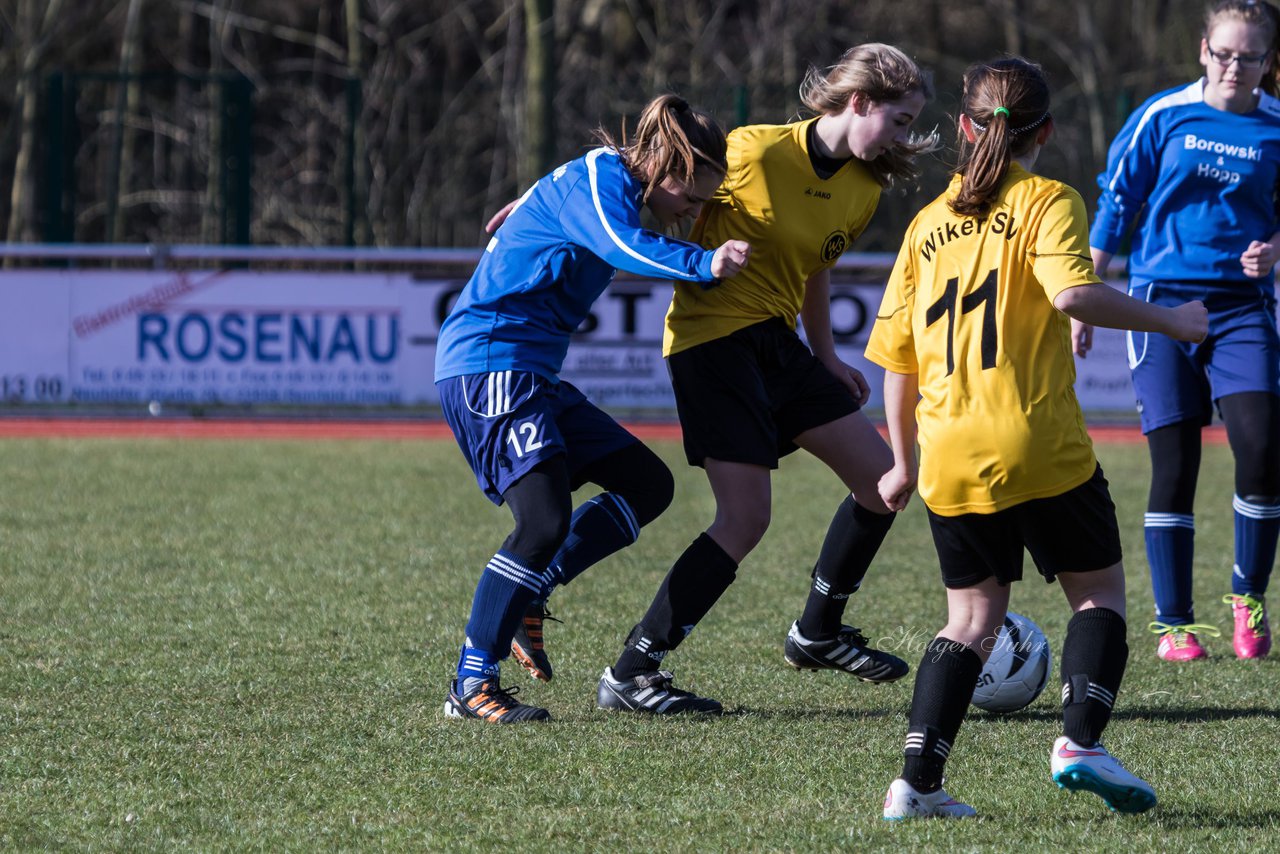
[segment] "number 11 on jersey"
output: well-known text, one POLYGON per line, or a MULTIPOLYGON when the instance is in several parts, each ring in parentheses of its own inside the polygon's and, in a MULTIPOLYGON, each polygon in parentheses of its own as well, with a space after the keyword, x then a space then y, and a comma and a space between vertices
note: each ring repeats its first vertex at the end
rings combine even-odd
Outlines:
MULTIPOLYGON (((991 269, 980 287, 960 298, 960 315, 969 314, 982 305, 981 356, 981 368, 985 370, 995 367, 998 344, 998 332, 996 320, 996 305, 998 270, 991 269)), ((943 295, 926 310, 926 327, 931 326, 943 317, 947 317, 947 376, 954 372, 954 330, 956 319, 956 306, 959 284, 959 277, 948 278, 943 295)))

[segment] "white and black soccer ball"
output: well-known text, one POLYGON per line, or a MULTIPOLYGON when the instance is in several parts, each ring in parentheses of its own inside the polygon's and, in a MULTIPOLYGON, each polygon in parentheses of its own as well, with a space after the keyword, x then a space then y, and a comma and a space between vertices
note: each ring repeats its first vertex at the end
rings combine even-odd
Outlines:
POLYGON ((1003 625, 997 632, 994 648, 978 679, 972 702, 974 706, 990 712, 1007 713, 1023 709, 1036 699, 1045 688, 1049 677, 1051 657, 1048 641, 1042 630, 1029 618, 1013 612, 1007 612, 1003 625))

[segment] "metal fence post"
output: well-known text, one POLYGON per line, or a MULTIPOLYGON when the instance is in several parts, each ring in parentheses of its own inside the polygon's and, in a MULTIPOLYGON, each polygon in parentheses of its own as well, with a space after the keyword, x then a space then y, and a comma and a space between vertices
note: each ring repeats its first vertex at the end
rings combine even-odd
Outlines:
POLYGON ((236 75, 222 80, 225 94, 223 119, 222 152, 225 166, 222 190, 225 202, 222 235, 222 243, 246 245, 251 244, 252 190, 252 129, 253 123, 252 84, 245 76, 236 75))

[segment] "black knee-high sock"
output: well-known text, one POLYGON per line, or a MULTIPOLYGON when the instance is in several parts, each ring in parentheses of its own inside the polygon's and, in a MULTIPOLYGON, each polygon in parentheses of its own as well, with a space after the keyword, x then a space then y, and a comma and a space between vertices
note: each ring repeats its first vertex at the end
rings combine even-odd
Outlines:
POLYGON ((1075 613, 1068 625, 1061 658, 1061 674, 1063 701, 1063 733, 1081 746, 1090 747, 1098 742, 1111 716, 1113 704, 1125 671, 1128 655, 1125 619, 1108 608, 1092 608, 1075 613))
POLYGON ((935 791, 941 787, 945 763, 969 707, 982 667, 982 661, 976 653, 962 644, 938 636, 928 646, 917 671, 909 719, 909 729, 905 745, 902 777, 918 791, 924 793, 935 791))
POLYGON ((812 575, 812 584, 799 625, 801 633, 808 639, 826 639, 834 637, 840 630, 847 601, 850 595, 858 589, 872 561, 894 520, 895 514, 878 514, 860 506, 850 494, 842 503, 832 519, 812 575))
POLYGON ((703 533, 689 546, 668 572, 642 621, 634 627, 614 668, 615 679, 631 678, 655 670, 667 653, 676 648, 711 608, 736 577, 737 564, 711 537, 703 533))

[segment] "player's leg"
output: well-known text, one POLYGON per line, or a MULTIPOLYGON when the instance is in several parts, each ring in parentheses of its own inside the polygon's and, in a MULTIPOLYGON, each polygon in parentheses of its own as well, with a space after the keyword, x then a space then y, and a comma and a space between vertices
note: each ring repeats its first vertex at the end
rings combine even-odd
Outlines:
POLYGON ((1057 575, 1074 613, 1069 623, 1061 657, 1061 677, 1063 684, 1063 735, 1058 738, 1051 751, 1051 777, 1060 787, 1074 791, 1088 791, 1100 796, 1111 810, 1133 814, 1155 807, 1157 799, 1152 786, 1126 769, 1102 744, 1101 738, 1111 716, 1128 658, 1124 604, 1124 571, 1118 562, 1107 569, 1080 573, 1062 573, 1057 575))
POLYGON ((834 377, 790 329, 777 328, 770 343, 773 360, 763 374, 777 428, 779 455, 802 448, 816 456, 838 476, 849 493, 834 511, 811 574, 809 591, 801 617, 792 624, 784 642, 784 656, 789 664, 805 670, 831 669, 852 673, 863 681, 888 682, 900 678, 910 670, 903 660, 872 648, 859 630, 843 624, 849 598, 858 589, 895 516, 880 500, 877 481, 892 465, 892 452, 864 414, 848 388, 834 377))
POLYGON ((1101 738, 1110 718, 1128 660, 1126 633, 1125 584, 1118 524, 1105 477, 1099 467, 1087 482, 1061 495, 1020 505, 1017 516, 1028 549, 1042 576, 1059 581, 1073 612, 1064 641, 1061 659, 1063 731, 1051 750, 1051 775, 1060 787, 1093 792, 1103 798, 1111 809, 1126 812, 1141 812, 1155 805, 1155 793, 1149 784, 1127 771, 1102 745, 1101 738))
POLYGON ((674 490, 673 476, 659 457, 568 383, 562 381, 556 388, 557 425, 566 443, 572 490, 591 482, 605 490, 579 505, 573 512, 566 537, 544 572, 542 594, 530 603, 518 626, 512 645, 512 655, 535 678, 548 682, 554 673, 545 648, 544 625, 551 618, 546 600, 558 586, 564 585, 603 559, 636 541, 642 527, 654 520, 669 506, 674 490))
POLYGON ((619 710, 665 713, 684 711, 720 712, 720 703, 673 688, 668 671, 659 669, 667 654, 678 647, 735 580, 738 563, 733 554, 747 554, 767 527, 770 495, 770 471, 767 467, 708 459, 703 461, 717 506, 715 522, 684 551, 669 570, 644 616, 629 634, 618 660, 600 679, 597 698, 600 707, 619 710), (727 533, 730 544, 727 548, 717 539, 727 533))
POLYGON ((577 507, 571 521, 569 535, 548 568, 548 593, 556 586, 565 584, 606 557, 635 542, 642 528, 657 518, 669 506, 674 494, 674 480, 666 464, 650 449, 568 383, 559 383, 559 395, 565 406, 557 418, 557 424, 566 442, 572 489, 576 490, 587 483, 598 485, 603 491, 577 507))
POLYGON ((761 323, 672 355, 668 359, 688 463, 705 469, 717 505, 712 524, 688 546, 671 567, 643 617, 631 631, 614 666, 605 670, 598 684, 597 702, 602 708, 663 713, 686 711, 720 712, 721 703, 674 689, 669 671, 659 669, 666 655, 684 640, 735 579, 738 564, 757 544, 769 525, 771 496, 770 474, 778 460, 778 438, 760 355, 773 336, 771 323, 761 323))
POLYGON ((570 490, 565 448, 547 398, 550 384, 533 374, 502 371, 496 374, 461 377, 439 383, 442 410, 482 488, 495 503, 507 503, 513 515, 514 529, 484 567, 476 587, 455 677, 446 700, 445 711, 448 716, 502 723, 549 719, 547 710, 520 703, 499 686, 499 663, 508 655, 515 629, 528 604, 540 595, 544 570, 565 536, 570 513, 570 490))
POLYGON ((446 712, 458 717, 486 717, 500 712, 508 718, 515 714, 514 720, 542 718, 498 689, 499 664, 511 650, 513 638, 531 602, 540 597, 542 573, 567 531, 570 512, 569 481, 563 455, 539 464, 502 494, 515 520, 513 530, 483 570, 474 595, 464 644, 446 712))
POLYGON ((947 592, 948 622, 930 643, 917 667, 901 776, 893 782, 885 799, 883 817, 890 820, 920 817, 965 817, 975 815, 974 809, 949 797, 942 787, 945 767, 970 704, 977 680, 1007 611, 1011 582, 1021 577, 1022 543, 1006 511, 994 514, 967 514, 956 517, 941 517, 929 511, 930 524, 947 592))
POLYGON ((1156 619, 1150 627, 1158 634, 1157 653, 1164 660, 1181 661, 1203 658, 1206 654, 1198 636, 1217 633, 1216 628, 1195 624, 1192 582, 1195 530, 1193 510, 1201 453, 1201 427, 1208 423, 1211 411, 1207 378, 1199 361, 1205 351, 1195 345, 1183 344, 1156 333, 1129 333, 1132 376, 1150 452, 1152 477, 1144 523, 1144 539, 1156 606, 1156 619))
POLYGON ((1242 292, 1235 305, 1219 308, 1212 320, 1217 341, 1208 364, 1209 379, 1227 429, 1236 465, 1234 508, 1235 552, 1231 593, 1223 598, 1232 605, 1235 628, 1233 645, 1238 658, 1265 657, 1271 645, 1264 598, 1275 557, 1277 535, 1280 531, 1280 337, 1276 323, 1276 304, 1268 286, 1265 297, 1242 292))
POLYGON ((817 457, 837 474, 850 492, 833 515, 812 573, 811 585, 803 613, 792 626, 783 649, 787 662, 798 668, 843 670, 869 682, 893 682, 910 672, 904 660, 870 646, 865 636, 857 629, 844 625, 843 619, 849 597, 858 590, 895 517, 879 498, 878 480, 892 466, 892 452, 863 413, 854 412, 801 433, 794 442, 817 457))
POLYGON ((1259 658, 1268 654, 1272 642, 1265 602, 1265 596, 1276 555, 1277 540, 1280 535, 1280 397, 1272 393, 1246 392, 1220 398, 1219 404, 1235 460, 1235 495, 1233 499, 1235 547, 1231 592, 1223 600, 1232 605, 1234 621, 1233 647, 1239 658, 1259 658))

